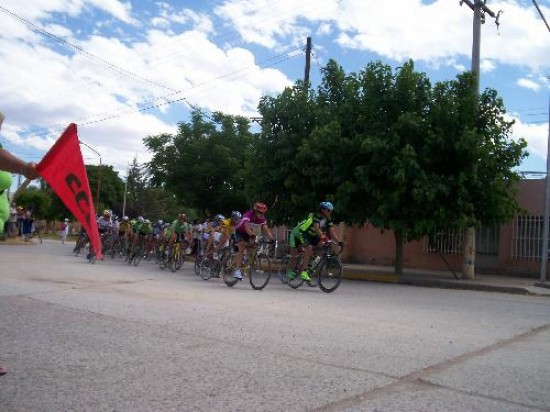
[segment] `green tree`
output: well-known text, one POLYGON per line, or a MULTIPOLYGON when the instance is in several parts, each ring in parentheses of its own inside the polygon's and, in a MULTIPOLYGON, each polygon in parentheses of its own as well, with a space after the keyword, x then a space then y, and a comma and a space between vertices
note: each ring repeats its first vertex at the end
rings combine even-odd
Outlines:
POLYGON ((21 205, 26 209, 31 209, 33 213, 34 219, 44 219, 48 217, 49 210, 51 203, 51 198, 49 194, 45 191, 35 187, 30 187, 19 194, 14 200, 17 205, 21 205))
POLYGON ((264 121, 261 137, 255 146, 256 158, 255 166, 262 176, 265 197, 283 192, 283 213, 290 222, 295 222, 306 209, 310 210, 319 200, 328 199, 335 202, 339 218, 348 223, 370 223, 382 229, 394 231, 396 242, 396 273, 402 273, 403 243, 425 236, 440 228, 462 228, 483 223, 501 223, 512 218, 519 209, 513 192, 520 175, 512 171, 526 154, 524 141, 515 142, 510 138, 511 124, 504 119, 505 110, 502 101, 493 90, 486 90, 480 97, 477 113, 472 75, 465 74, 452 81, 437 83, 433 88, 425 74, 415 71, 411 60, 395 71, 380 62, 369 63, 360 73, 348 75, 332 60, 323 70, 323 79, 317 93, 304 94, 299 87, 286 89, 280 96, 263 98, 259 106, 264 121))
POLYGON ((253 141, 253 154, 247 162, 247 183, 246 188, 249 198, 260 199, 273 207, 268 214, 271 221, 283 223, 292 223, 309 210, 325 194, 317 192, 323 190, 314 185, 310 179, 311 175, 308 169, 311 165, 308 155, 310 151, 309 138, 317 123, 315 105, 309 94, 304 93, 302 85, 298 82, 296 86, 287 88, 278 96, 262 98, 259 104, 259 111, 263 118, 261 135, 253 141))
POLYGON ((249 156, 253 137, 249 129, 249 123, 246 118, 214 113, 210 121, 206 121, 200 112, 194 111, 190 123, 180 123, 178 133, 174 135, 164 134, 145 138, 144 143, 153 154, 152 160, 146 165, 152 187, 165 189, 175 194, 179 203, 205 214, 209 214, 242 209, 247 206, 247 199, 244 191, 245 185, 244 165, 246 157, 249 156))
POLYGON ((86 165, 86 170, 88 177, 91 192, 94 202, 94 206, 98 206, 98 201, 97 197, 99 193, 99 205, 96 212, 100 213, 104 208, 113 209, 113 205, 118 204, 122 201, 124 193, 124 183, 112 166, 108 165, 103 165, 99 166, 93 165, 86 165))

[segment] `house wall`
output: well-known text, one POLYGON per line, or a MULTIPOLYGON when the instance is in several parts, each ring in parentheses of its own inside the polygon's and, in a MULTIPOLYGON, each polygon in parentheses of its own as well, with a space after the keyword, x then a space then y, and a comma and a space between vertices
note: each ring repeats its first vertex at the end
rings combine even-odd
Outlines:
MULTIPOLYGON (((370 225, 360 227, 356 226, 344 228, 346 244, 346 254, 344 258, 349 262, 391 266, 395 265, 395 243, 393 232, 389 231, 384 232, 370 225)), ((509 274, 536 277, 539 273, 539 262, 525 259, 512 259, 513 231, 513 222, 509 222, 500 226, 498 256, 476 256, 476 272, 481 273, 509 274)), ((404 248, 404 268, 438 270, 448 270, 447 262, 454 271, 461 271, 462 261, 462 255, 445 255, 446 264, 438 254, 427 253, 424 246, 425 240, 407 243, 404 248)), ((544 205, 545 179, 530 179, 519 182, 518 201, 521 208, 531 215, 543 215, 544 205)))

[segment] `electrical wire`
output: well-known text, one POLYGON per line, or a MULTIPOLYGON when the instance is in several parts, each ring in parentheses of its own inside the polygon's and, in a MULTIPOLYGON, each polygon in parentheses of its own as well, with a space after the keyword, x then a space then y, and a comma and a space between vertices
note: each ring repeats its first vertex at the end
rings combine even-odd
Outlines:
MULTIPOLYGON (((176 90, 161 83, 147 78, 125 69, 112 63, 105 59, 88 52, 83 48, 70 43, 27 20, 12 11, 0 6, 1 11, 37 32, 49 37, 91 59, 99 63, 104 64, 107 68, 115 71, 118 76, 124 76, 163 88, 163 89, 175 91, 176 90)), ((163 60, 175 58, 179 53, 172 53, 164 58, 157 59, 149 67, 154 67, 162 62, 163 60)), ((228 31, 219 36, 222 40, 225 38, 232 42, 239 37, 239 33, 235 33, 230 36, 227 35, 228 31)), ((280 0, 268 3, 264 6, 253 10, 252 13, 257 13, 264 9, 270 8, 275 4, 280 0)), ((294 6, 287 10, 287 14, 296 13, 296 7, 294 6)), ((269 20, 273 18, 281 19, 281 12, 276 15, 264 20, 269 20)), ((95 87, 101 83, 94 81, 90 83, 90 87, 95 87)), ((309 2, 300 2, 301 8, 305 8, 309 2)), ((160 48, 156 47, 155 52, 156 54, 160 48)), ((27 108, 30 103, 27 103, 27 108)))
MULTIPOLYGON (((179 102, 187 102, 192 108, 213 121, 214 119, 202 110, 189 103, 186 95, 180 98, 165 100, 171 96, 174 96, 184 91, 178 91, 168 95, 162 96, 163 102, 155 103, 162 98, 157 98, 137 104, 144 107, 132 108, 124 108, 118 109, 115 114, 111 111, 104 112, 86 117, 75 123, 82 127, 124 117, 128 115, 146 111, 173 104, 179 102)), ((231 82, 249 75, 248 71, 252 66, 247 66, 194 86, 192 88, 201 87, 211 82, 223 79, 227 79, 231 82)), ((57 133, 64 130, 64 126, 60 124, 47 127, 38 127, 33 130, 26 132, 36 137, 45 137, 53 133, 57 133)), ((286 53, 273 56, 266 60, 270 63, 261 66, 262 68, 271 67, 302 55, 300 54, 292 54, 286 53)))
POLYGON ((539 6, 536 1, 537 0, 532 0, 532 1, 536 8, 539 14, 546 26, 549 32, 550 32, 550 26, 547 21, 539 6))

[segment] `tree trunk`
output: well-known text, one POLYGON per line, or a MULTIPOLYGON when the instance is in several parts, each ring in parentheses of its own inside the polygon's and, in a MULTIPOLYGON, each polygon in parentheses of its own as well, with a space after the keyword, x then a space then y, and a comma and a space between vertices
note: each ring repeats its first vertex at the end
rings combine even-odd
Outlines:
POLYGON ((468 227, 465 232, 464 236, 463 245, 463 257, 462 274, 464 279, 474 280, 475 268, 475 227, 468 227))
POLYGON ((398 275, 402 275, 403 271, 403 263, 404 241, 404 237, 403 232, 399 231, 400 232, 394 232, 396 249, 395 250, 395 268, 394 273, 398 275))

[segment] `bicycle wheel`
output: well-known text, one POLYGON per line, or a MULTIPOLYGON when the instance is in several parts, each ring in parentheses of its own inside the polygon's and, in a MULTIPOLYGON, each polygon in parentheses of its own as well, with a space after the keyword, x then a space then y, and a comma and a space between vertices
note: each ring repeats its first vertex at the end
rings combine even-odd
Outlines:
POLYGON ((97 257, 94 251, 90 250, 92 249, 90 248, 87 258, 88 258, 88 263, 93 264, 95 264, 97 259, 97 257))
POLYGON ((212 277, 212 273, 211 268, 212 268, 213 260, 211 259, 205 258, 201 260, 199 268, 200 275, 203 280, 208 280, 212 277))
POLYGON ((308 272, 311 280, 305 283, 310 287, 317 287, 319 284, 320 263, 319 261, 316 265, 314 262, 314 268, 308 268, 308 272))
POLYGON ((285 266, 285 277, 290 271, 294 272, 295 276, 295 277, 291 279, 287 277, 287 285, 295 289, 301 286, 304 282, 304 281, 300 276, 300 270, 302 258, 302 254, 297 258, 295 266, 294 267, 290 268, 290 258, 287 262, 285 266))
POLYGON ((75 255, 76 256, 80 255, 79 254, 85 246, 86 241, 81 237, 77 240, 77 242, 73 251, 75 255))
POLYGON ((239 280, 233 277, 234 265, 234 255, 227 255, 224 259, 221 264, 221 270, 220 275, 225 284, 229 287, 233 287, 239 280))
POLYGON ((268 283, 270 279, 271 275, 271 261, 267 254, 263 253, 256 256, 254 262, 251 266, 250 270, 249 279, 251 285, 254 290, 262 290, 268 283))
POLYGON ((197 254, 195 258, 194 267, 195 274, 198 276, 201 276, 200 267, 201 264, 204 257, 203 255, 197 254))
POLYGON ((143 245, 140 241, 136 247, 132 258, 132 262, 134 266, 140 265, 139 264, 143 256, 143 245))
POLYGON ((286 270, 290 259, 290 255, 285 255, 279 260, 273 263, 276 267, 277 271, 276 270, 277 277, 283 284, 287 284, 288 283, 288 279, 286 275, 286 270))
POLYGON ((340 259, 336 257, 331 257, 327 258, 323 258, 323 262, 320 262, 318 272, 319 286, 322 291, 326 293, 330 293, 337 289, 340 284, 342 280, 343 274, 343 268, 340 259))
POLYGON ((180 246, 178 248, 178 252, 177 259, 175 259, 175 269, 178 270, 182 267, 185 261, 185 249, 182 248, 181 243, 180 246))
POLYGON ((169 261, 169 265, 172 272, 175 272, 177 269, 177 261, 179 258, 179 254, 180 252, 178 243, 174 244, 174 245, 172 249, 172 253, 169 261))
POLYGON ((159 250, 159 256, 158 260, 160 269, 163 270, 167 267, 168 261, 168 256, 167 252, 166 247, 163 247, 162 250, 159 250))

